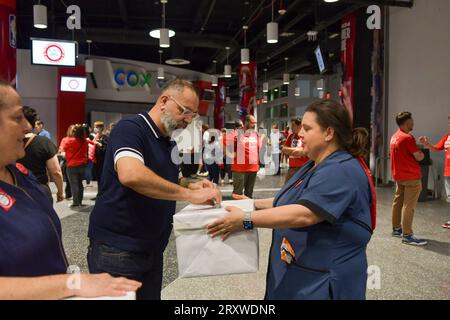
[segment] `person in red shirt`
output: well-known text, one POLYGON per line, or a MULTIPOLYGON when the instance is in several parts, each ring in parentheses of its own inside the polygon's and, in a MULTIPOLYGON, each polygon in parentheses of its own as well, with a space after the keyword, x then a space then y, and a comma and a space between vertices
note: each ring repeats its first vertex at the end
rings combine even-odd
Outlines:
POLYGON ((231 166, 231 170, 233 173, 233 188, 232 199, 239 199, 252 198, 254 185, 256 180, 256 176, 259 169, 259 152, 261 145, 261 140, 255 129, 257 123, 255 117, 247 114, 245 121, 244 132, 241 130, 236 130, 234 137, 234 158, 231 166))
POLYGON ((310 159, 305 155, 302 142, 300 138, 299 133, 302 127, 302 118, 299 117, 291 119, 291 124, 292 132, 287 138, 283 148, 281 152, 289 157, 289 168, 286 176, 285 183, 310 159))
POLYGON ((83 192, 84 191, 82 182, 84 177, 85 170, 88 160, 88 143, 86 139, 86 132, 82 125, 76 124, 73 129, 73 136, 68 138, 64 143, 63 147, 65 154, 66 163, 68 179, 70 184, 73 197, 73 203, 69 206, 72 208, 79 208, 82 206, 83 192))
POLYGON ((390 139, 390 147, 391 169, 393 179, 396 183, 396 188, 392 208, 392 223, 393 229, 392 236, 402 237, 402 243, 413 245, 426 245, 427 241, 414 237, 412 228, 414 212, 422 188, 421 181, 421 170, 418 161, 423 160, 424 155, 418 148, 414 137, 409 133, 413 130, 414 122, 410 112, 401 112, 396 117, 396 122, 399 128, 390 139))
MULTIPOLYGON (((438 152, 444 150, 445 150, 445 166, 444 173, 445 179, 446 201, 450 203, 450 133, 448 133, 435 145, 430 144, 427 136, 423 136, 419 138, 419 141, 427 147, 434 152, 438 152)), ((450 220, 448 222, 442 225, 443 228, 450 229, 450 220)), ((450 116, 448 119, 448 124, 450 127, 450 116)))

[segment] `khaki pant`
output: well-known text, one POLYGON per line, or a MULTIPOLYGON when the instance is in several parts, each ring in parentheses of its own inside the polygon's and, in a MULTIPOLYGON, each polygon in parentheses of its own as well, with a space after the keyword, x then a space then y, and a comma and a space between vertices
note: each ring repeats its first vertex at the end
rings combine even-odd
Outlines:
POLYGON ((257 172, 233 172, 233 194, 242 195, 244 191, 244 195, 252 199, 254 186, 256 180, 257 172))
POLYGON ((401 226, 403 230, 403 235, 409 235, 413 233, 412 227, 415 208, 417 204, 420 193, 422 189, 421 180, 405 180, 401 181, 396 181, 396 189, 393 202, 392 209, 392 224, 393 228, 397 228, 401 226))

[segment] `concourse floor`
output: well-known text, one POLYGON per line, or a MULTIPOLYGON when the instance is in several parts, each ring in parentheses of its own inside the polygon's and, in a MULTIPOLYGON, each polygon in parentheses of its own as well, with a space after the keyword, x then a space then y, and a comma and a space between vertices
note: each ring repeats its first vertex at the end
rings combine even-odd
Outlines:
MULTIPOLYGON (((370 270, 380 273, 380 281, 371 283, 367 291, 367 299, 450 299, 450 230, 441 228, 442 224, 450 219, 450 204, 442 200, 436 200, 418 203, 414 220, 414 231, 417 236, 428 240, 429 244, 421 248, 402 244, 401 239, 391 237, 391 206, 393 195, 393 187, 384 187, 377 190, 377 207, 378 215, 377 228, 369 244, 367 252, 370 270)), ((260 251, 260 267, 259 272, 252 274, 233 275, 183 279, 178 278, 176 251, 173 233, 164 255, 164 271, 162 299, 229 299, 233 300, 248 299, 262 299, 264 295, 268 252, 271 241, 271 230, 259 229, 260 251)), ((95 202, 91 200, 98 190, 94 181, 91 187, 86 187, 83 203, 88 206, 77 212, 68 208, 69 200, 54 205, 56 210, 62 221, 64 245, 70 264, 79 266, 82 271, 87 271, 86 254, 88 243, 87 232, 89 215, 95 202)), ((258 177, 255 187, 254 198, 272 197, 285 180, 283 176, 258 177)), ((231 185, 227 184, 221 187, 225 199, 231 195, 231 185)), ((177 205, 177 212, 187 204, 180 201, 177 205)), ((285 174, 286 168, 281 173, 285 174)))

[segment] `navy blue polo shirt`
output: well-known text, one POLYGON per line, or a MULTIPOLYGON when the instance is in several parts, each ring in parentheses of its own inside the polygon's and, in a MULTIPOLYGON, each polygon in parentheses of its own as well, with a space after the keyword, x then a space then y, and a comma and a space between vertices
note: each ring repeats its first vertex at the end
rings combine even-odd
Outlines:
POLYGON ((123 157, 132 157, 139 160, 154 172, 163 178, 174 183, 178 182, 178 167, 171 159, 172 151, 178 154, 175 142, 164 136, 147 113, 142 113, 131 118, 119 121, 112 131, 107 148, 100 187, 96 203, 90 217, 90 222, 88 235, 91 241, 110 245, 125 250, 135 252, 163 252, 168 242, 172 226, 172 217, 175 212, 176 202, 174 201, 156 199, 147 197, 121 184, 115 166, 118 160, 123 157))
POLYGON ((16 187, 0 180, 0 276, 41 276, 65 273, 67 268, 67 260, 65 255, 61 238, 61 226, 60 221, 50 202, 37 181, 24 167, 18 164, 20 171, 14 166, 7 166, 16 181, 16 187))

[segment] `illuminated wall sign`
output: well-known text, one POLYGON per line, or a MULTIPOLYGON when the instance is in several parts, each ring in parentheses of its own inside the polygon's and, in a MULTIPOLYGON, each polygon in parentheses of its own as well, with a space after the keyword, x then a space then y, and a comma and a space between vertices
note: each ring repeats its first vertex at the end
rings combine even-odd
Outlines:
POLYGON ((133 87, 131 88, 139 87, 143 88, 147 87, 151 90, 151 83, 152 75, 147 72, 141 72, 119 68, 114 71, 114 80, 117 85, 121 87, 126 86, 133 87))

